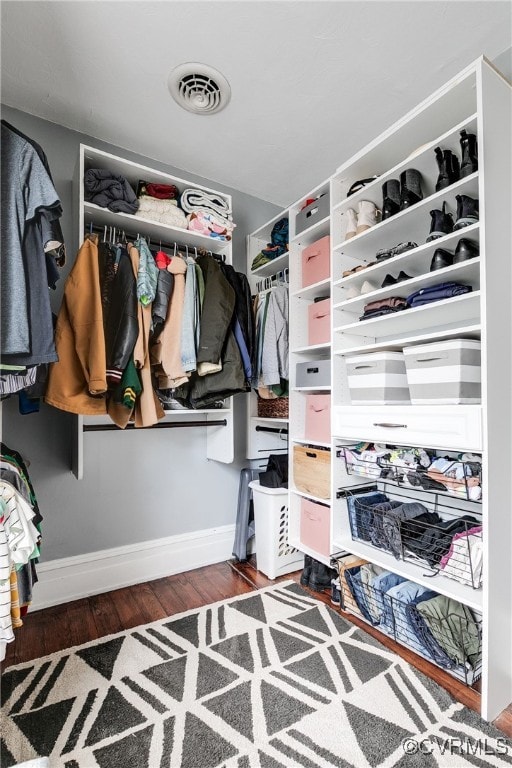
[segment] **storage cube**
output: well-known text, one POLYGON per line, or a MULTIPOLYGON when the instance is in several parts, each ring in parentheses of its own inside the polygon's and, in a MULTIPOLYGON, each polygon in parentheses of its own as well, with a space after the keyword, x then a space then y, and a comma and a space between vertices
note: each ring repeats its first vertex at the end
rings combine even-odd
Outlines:
POLYGON ((288 544, 288 489, 276 488, 270 488, 260 485, 259 481, 253 481, 248 484, 253 493, 256 546, 257 568, 269 578, 274 579, 281 575, 289 573, 302 568, 304 559, 303 553, 288 544))
POLYGON ((331 359, 318 359, 318 360, 300 363, 296 363, 296 387, 300 388, 307 387, 317 388, 322 387, 331 387, 331 359))
POLYGON ((314 242, 302 250, 301 260, 302 262, 302 288, 330 278, 330 236, 328 235, 314 242))
POLYGON ((313 345, 327 343, 330 341, 331 334, 330 319, 331 299, 329 298, 320 301, 311 303, 308 307, 308 344, 313 345))
POLYGON ((330 394, 312 394, 306 396, 305 433, 305 439, 320 442, 330 442, 331 425, 330 421, 331 409, 331 398, 330 394))
POLYGON ((296 214, 295 223, 295 233, 297 235, 314 224, 330 215, 330 198, 327 192, 320 197, 315 200, 296 214))
POLYGON ((295 445, 293 455, 293 471, 294 483, 298 490, 316 497, 324 499, 330 499, 330 475, 331 455, 329 449, 315 448, 299 445, 295 445))
POLYGON ((308 499, 301 499, 301 505, 300 528, 300 542, 306 547, 326 557, 330 557, 330 508, 321 504, 312 501, 308 499))
POLYGON ((408 347, 404 350, 407 377, 411 399, 412 404, 477 404, 481 402, 481 344, 480 340, 460 339, 453 339, 445 341, 408 347))
POLYGON ((350 395, 352 404, 410 404, 410 398, 403 352, 392 352, 386 351, 347 358, 346 362, 350 395))

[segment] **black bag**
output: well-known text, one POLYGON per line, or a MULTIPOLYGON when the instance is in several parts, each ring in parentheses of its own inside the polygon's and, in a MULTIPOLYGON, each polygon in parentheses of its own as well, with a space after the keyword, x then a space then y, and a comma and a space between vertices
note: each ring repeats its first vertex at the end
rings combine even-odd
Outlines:
POLYGON ((266 471, 260 473, 259 476, 260 485, 269 488, 288 488, 288 453, 284 454, 272 454, 268 457, 268 461, 266 471))

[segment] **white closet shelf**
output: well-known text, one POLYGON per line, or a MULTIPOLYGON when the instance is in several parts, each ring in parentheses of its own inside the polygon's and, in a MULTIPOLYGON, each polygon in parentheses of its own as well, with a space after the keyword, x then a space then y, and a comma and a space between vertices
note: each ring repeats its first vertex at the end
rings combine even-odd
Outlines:
POLYGON ((329 234, 330 224, 330 215, 316 222, 291 239, 291 243, 301 246, 306 246, 310 244, 325 235, 329 234))
POLYGON ((330 341, 327 343, 312 345, 308 345, 291 349, 290 352, 294 354, 306 354, 326 351, 326 352, 330 351, 332 345, 330 341))
POLYGON ((295 495, 302 498, 309 499, 318 503, 323 504, 327 506, 331 506, 331 500, 319 497, 314 496, 314 495, 302 492, 295 488, 290 487, 290 492, 295 495))
MULTIPOLYGON (((426 239, 429 234, 431 220, 428 212, 437 206, 441 209, 444 201, 448 202, 448 211, 455 215, 456 209, 455 195, 464 194, 477 199, 479 195, 479 175, 478 171, 447 187, 424 198, 414 205, 377 224, 357 235, 334 246, 333 250, 359 259, 367 258, 369 251, 375 253, 383 247, 392 247, 398 243, 410 241, 417 242, 426 239)), ((464 227, 459 231, 464 238, 464 227)))
POLYGON ((331 391, 331 386, 315 386, 317 387, 311 386, 313 387, 293 387, 293 391, 300 392, 327 392, 331 391))
POLYGON ((253 421, 257 422, 261 422, 267 424, 282 424, 287 425, 290 419, 286 418, 262 417, 255 417, 251 417, 253 421))
POLYGON ((125 230, 131 234, 140 233, 141 236, 150 237, 152 244, 158 244, 159 239, 167 243, 175 242, 193 248, 202 248, 217 254, 221 254, 230 246, 230 242, 222 241, 185 229, 174 227, 130 214, 113 212, 108 209, 89 202, 84 202, 83 209, 85 230, 91 222, 98 226, 116 227, 119 231, 125 230))
POLYGON ((251 270, 251 275, 255 278, 266 277, 288 268, 289 264, 289 253, 287 252, 269 262, 254 270, 251 270))
POLYGON ((330 295, 331 280, 328 278, 305 287, 293 292, 291 296, 296 298, 303 299, 313 300, 327 293, 330 295))
POLYGON ((465 325, 447 330, 439 330, 436 332, 429 331, 414 335, 406 335, 402 337, 396 336, 391 340, 367 344, 358 345, 335 350, 334 354, 338 356, 351 355, 381 351, 400 351, 405 347, 431 342, 447 340, 455 338, 461 338, 476 339, 480 338, 481 330, 480 324, 475 324, 471 325, 465 325))
MULTIPOLYGON (((470 586, 446 577, 440 574, 433 577, 425 574, 421 565, 397 559, 390 554, 349 537, 345 538, 341 535, 336 537, 333 543, 335 548, 347 550, 358 557, 366 559, 379 566, 423 586, 463 603, 472 609, 481 612, 483 601, 483 593, 481 589, 474 589, 470 586)), ((428 571, 428 566, 423 567, 428 571)))
POLYGON ((349 197, 336 204, 332 209, 332 213, 341 213, 352 207, 362 200, 369 200, 375 203, 380 210, 382 203, 382 186, 388 179, 398 179, 402 171, 411 168, 418 170, 424 179, 437 178, 438 171, 434 149, 439 145, 443 150, 450 149, 458 156, 460 155, 460 132, 463 128, 469 133, 477 134, 477 115, 473 114, 445 133, 423 146, 419 152, 402 160, 392 168, 379 175, 377 179, 349 197))
MULTIPOLYGON (((446 281, 460 282, 470 285, 474 288, 479 286, 480 274, 480 258, 477 257, 466 261, 451 265, 442 269, 424 273, 401 282, 334 304, 333 309, 343 309, 352 312, 363 313, 365 305, 371 301, 387 298, 400 294, 405 297, 409 294, 421 288, 425 288, 446 281)), ((398 268, 390 271, 398 272, 398 268)))
POLYGON ((437 327, 455 323, 459 326, 467 322, 473 322, 479 319, 480 305, 480 292, 479 290, 420 306, 407 309, 398 312, 361 321, 338 326, 334 328, 334 333, 346 333, 358 336, 370 336, 376 338, 385 338, 394 337, 398 334, 423 329, 430 327, 433 333, 437 327))
POLYGON ((299 444, 324 448, 331 448, 331 443, 317 441, 303 438, 295 437, 291 437, 290 442, 299 444))
MULTIPOLYGON (((228 413, 230 413, 230 409, 224 409, 184 410, 173 410, 165 411, 165 416, 157 422, 162 423, 179 420, 190 421, 202 421, 204 416, 210 416, 214 414, 219 416, 219 418, 228 413)), ((84 426, 92 425, 103 426, 114 426, 114 423, 108 415, 95 416, 89 415, 82 416, 84 426)), ((147 428, 140 428, 141 432, 147 428)))
MULTIPOLYGON (((389 259, 382 260, 373 265, 345 277, 333 281, 333 287, 343 289, 353 285, 360 285, 366 280, 377 281, 388 273, 402 270, 407 271, 414 267, 417 273, 429 271, 430 264, 434 251, 438 248, 451 249, 455 250, 456 244, 462 237, 478 241, 480 234, 479 230, 480 224, 478 222, 468 227, 456 231, 430 242, 426 243, 389 259)), ((364 259, 364 264, 375 260, 375 256, 370 259, 364 259)))
POLYGON ((277 222, 284 218, 289 220, 289 215, 286 209, 268 221, 260 228, 249 235, 250 239, 261 241, 261 248, 271 242, 271 237, 273 228, 277 222))
POLYGON ((326 557, 323 553, 320 553, 308 546, 303 543, 300 539, 300 537, 294 536, 288 536, 288 544, 298 549, 305 554, 311 556, 316 560, 325 564, 325 565, 329 565, 330 561, 330 557, 326 557))

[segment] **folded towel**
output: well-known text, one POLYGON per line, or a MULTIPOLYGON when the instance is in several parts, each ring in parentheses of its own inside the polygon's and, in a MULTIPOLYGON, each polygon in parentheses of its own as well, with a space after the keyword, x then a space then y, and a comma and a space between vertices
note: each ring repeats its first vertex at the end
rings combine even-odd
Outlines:
POLYGON ((84 175, 84 180, 85 200, 106 208, 114 212, 120 212, 133 214, 137 211, 139 204, 134 191, 125 178, 118 174, 114 174, 111 170, 97 169, 92 168, 86 171, 84 175))
POLYGON ((227 201, 218 195, 201 190, 192 188, 188 188, 183 191, 180 200, 180 207, 187 213, 196 213, 199 211, 214 215, 218 218, 222 219, 226 225, 229 221, 232 227, 236 226, 232 222, 232 211, 227 201))

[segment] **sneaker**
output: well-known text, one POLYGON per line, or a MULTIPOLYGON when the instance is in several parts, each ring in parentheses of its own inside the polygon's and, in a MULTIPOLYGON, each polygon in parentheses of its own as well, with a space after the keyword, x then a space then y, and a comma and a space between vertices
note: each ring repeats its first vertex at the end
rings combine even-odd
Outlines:
POLYGON ((340 581, 339 577, 331 579, 331 604, 339 606, 341 603, 341 590, 340 581))

